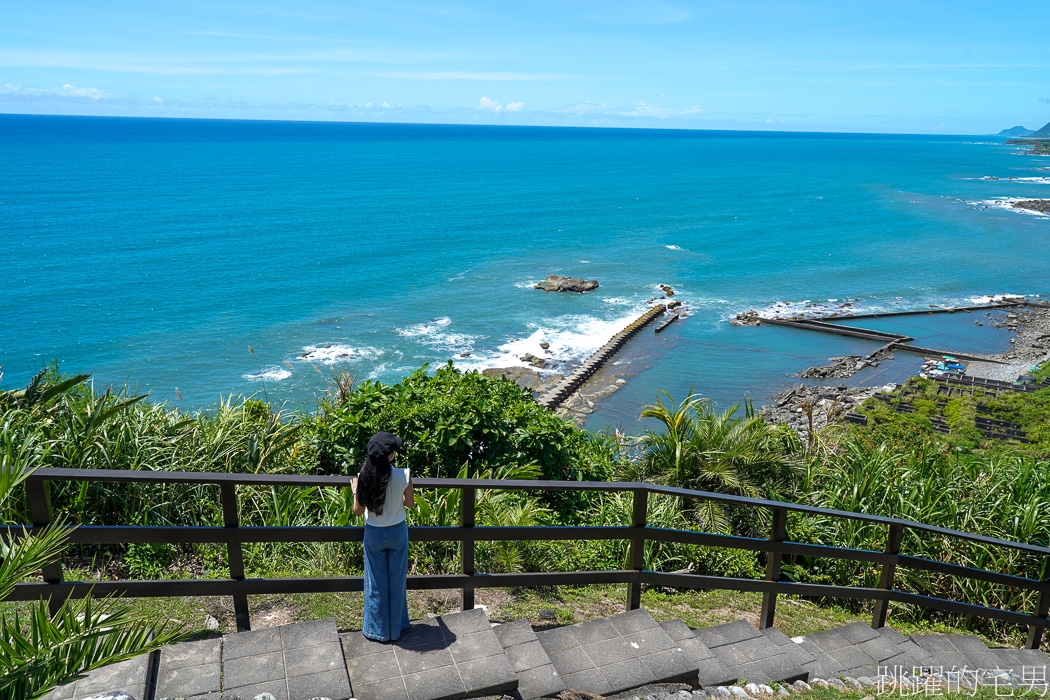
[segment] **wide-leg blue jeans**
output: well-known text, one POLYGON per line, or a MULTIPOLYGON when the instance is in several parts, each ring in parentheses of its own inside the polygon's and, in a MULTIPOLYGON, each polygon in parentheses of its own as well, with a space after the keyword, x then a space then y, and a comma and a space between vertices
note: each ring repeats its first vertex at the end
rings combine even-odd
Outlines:
POLYGON ((407 605, 406 587, 408 558, 408 540, 407 523, 403 522, 392 526, 382 528, 366 524, 364 534, 364 593, 363 636, 376 641, 398 640, 402 631, 410 627, 407 605))

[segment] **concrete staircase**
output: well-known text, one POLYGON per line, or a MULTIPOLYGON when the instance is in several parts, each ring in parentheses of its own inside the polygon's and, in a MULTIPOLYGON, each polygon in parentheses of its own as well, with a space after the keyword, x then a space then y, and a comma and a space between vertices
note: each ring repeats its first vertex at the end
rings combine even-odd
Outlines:
POLYGON ((396 643, 375 643, 356 632, 339 634, 332 619, 262 629, 165 647, 159 653, 108 666, 52 692, 44 700, 83 700, 106 697, 115 700, 271 700, 451 700, 502 697, 525 700, 554 696, 567 689, 628 699, 635 688, 675 690, 673 697, 714 700, 791 694, 812 687, 885 690, 904 684, 939 684, 943 688, 967 688, 985 684, 1046 692, 1048 656, 1035 650, 991 649, 974 636, 902 635, 889 628, 874 630, 861 622, 793 639, 774 629, 757 630, 744 620, 696 630, 677 619, 658 623, 643 609, 573 625, 536 631, 524 619, 495 625, 478 609, 415 622, 396 643))

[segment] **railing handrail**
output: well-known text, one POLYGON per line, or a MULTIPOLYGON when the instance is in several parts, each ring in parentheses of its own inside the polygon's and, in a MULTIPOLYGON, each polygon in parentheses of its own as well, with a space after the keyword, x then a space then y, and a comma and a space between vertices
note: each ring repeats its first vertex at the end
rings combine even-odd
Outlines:
MULTIPOLYGON (((901 518, 860 513, 787 502, 702 491, 637 482, 607 482, 438 478, 414 478, 412 484, 421 489, 445 488, 496 490, 635 492, 643 490, 651 494, 703 499, 730 504, 784 510, 806 514, 848 519, 879 525, 899 525, 910 529, 1047 556, 1050 548, 946 528, 901 518)), ((257 486, 348 487, 348 476, 198 472, 47 467, 35 469, 28 479, 48 481, 97 481, 115 483, 171 483, 257 486)))
MULTIPOLYGON (((642 584, 762 592, 761 627, 773 626, 778 594, 866 599, 875 601, 872 627, 884 627, 891 600, 1029 626, 1026 648, 1038 648, 1050 621, 1050 548, 969 533, 902 519, 804 505, 635 482, 593 482, 439 478, 414 479, 420 489, 451 488, 461 491, 459 526, 411 526, 410 535, 417 541, 459 542, 461 573, 409 577, 410 589, 459 588, 463 610, 474 607, 474 588, 602 583, 628 583, 628 609, 640 607, 642 584), (475 510, 478 490, 590 491, 633 494, 631 525, 581 526, 477 527, 475 510), (614 571, 530 572, 511 574, 477 574, 474 569, 474 543, 489 540, 553 541, 564 539, 593 540, 622 539, 629 543, 628 569, 614 571), (650 493, 772 510, 772 528, 768 539, 648 526, 648 500, 650 493), (909 556, 900 552, 906 528, 1043 556, 1043 578, 1033 579, 909 556), (765 580, 650 571, 645 568, 645 545, 647 540, 763 551, 767 554, 765 580), (894 590, 895 571, 900 564, 917 569, 1036 591, 1035 613, 1031 614, 894 590), (889 527, 887 543, 883 552, 795 542, 788 539, 787 518, 789 512, 852 520, 889 527), (781 581, 783 555, 820 556, 882 564, 878 588, 781 581)), ((71 532, 69 542, 85 544, 149 542, 214 542, 226 544, 230 578, 204 581, 171 581, 64 582, 60 558, 42 567, 43 583, 19 583, 7 600, 20 600, 50 597, 53 610, 67 597, 88 595, 92 591, 140 596, 195 595, 233 595, 238 629, 249 629, 248 594, 361 590, 361 577, 246 579, 243 561, 243 544, 261 542, 362 541, 363 526, 240 526, 237 486, 348 487, 348 476, 93 469, 39 468, 25 474, 32 531, 38 531, 54 522, 50 493, 50 481, 218 485, 223 526, 152 526, 82 525, 71 532)), ((0 534, 17 538, 23 531, 23 525, 0 526, 0 534)))

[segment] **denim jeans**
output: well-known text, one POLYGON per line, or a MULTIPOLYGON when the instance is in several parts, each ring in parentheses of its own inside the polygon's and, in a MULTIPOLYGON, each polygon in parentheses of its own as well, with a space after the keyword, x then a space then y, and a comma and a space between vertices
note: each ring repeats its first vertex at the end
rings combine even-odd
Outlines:
POLYGON ((378 641, 396 640, 410 625, 407 607, 406 585, 408 557, 408 538, 407 525, 405 521, 389 527, 378 527, 366 524, 364 534, 364 591, 363 636, 378 641))

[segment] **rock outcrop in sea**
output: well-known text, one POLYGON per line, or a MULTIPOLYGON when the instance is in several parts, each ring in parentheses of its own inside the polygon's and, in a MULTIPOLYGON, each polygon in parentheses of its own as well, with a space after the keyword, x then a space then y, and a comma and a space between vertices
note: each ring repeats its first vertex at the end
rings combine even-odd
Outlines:
POLYGON ((1025 209, 1042 213, 1050 216, 1050 200, 1046 199, 1032 199, 1030 200, 1022 200, 1013 202, 1012 205, 1014 208, 1025 209))
POLYGON ((535 285, 534 288, 550 292, 571 292, 582 293, 598 288, 599 284, 597 280, 585 280, 581 278, 567 277, 556 275, 548 275, 544 281, 535 285))

